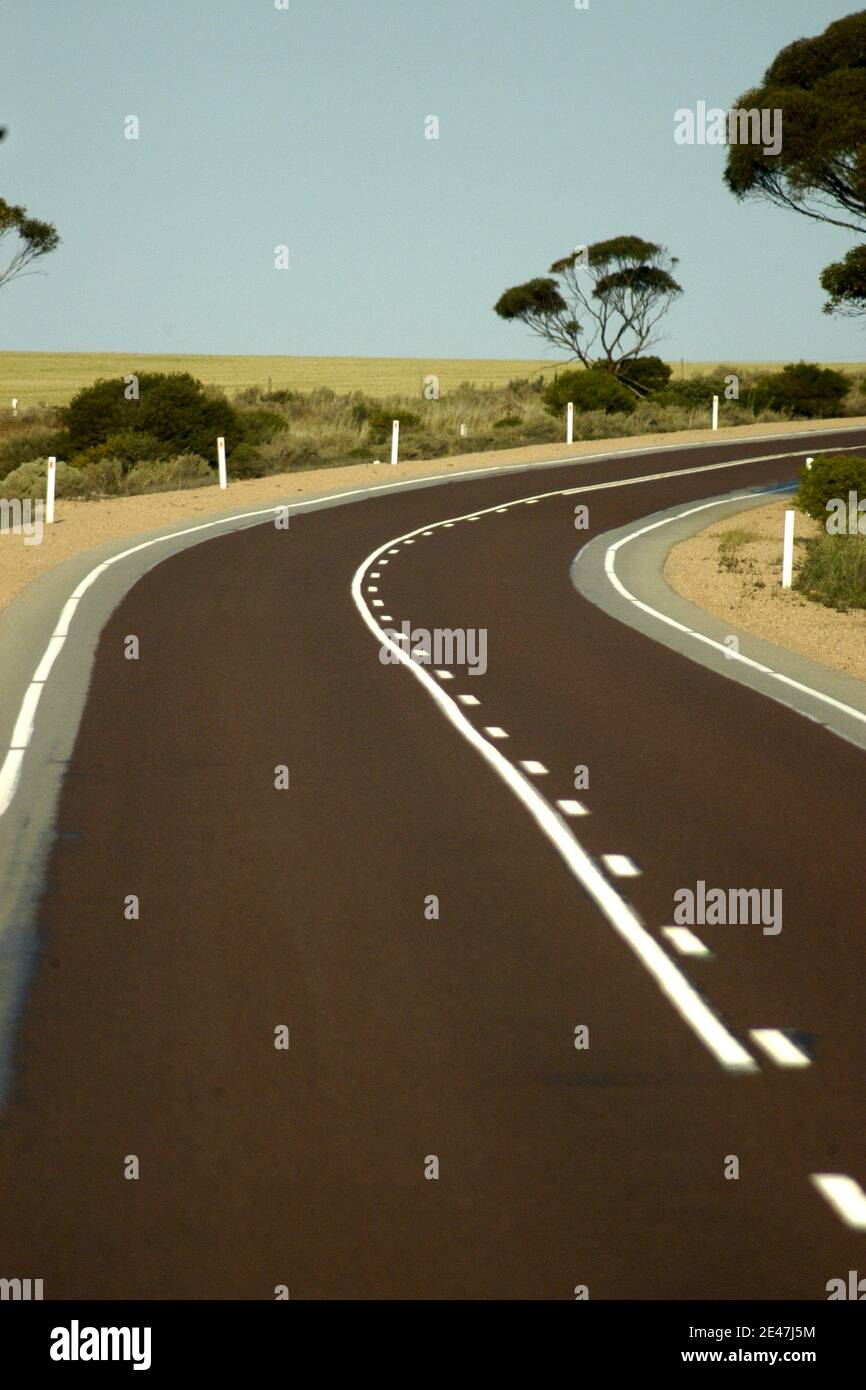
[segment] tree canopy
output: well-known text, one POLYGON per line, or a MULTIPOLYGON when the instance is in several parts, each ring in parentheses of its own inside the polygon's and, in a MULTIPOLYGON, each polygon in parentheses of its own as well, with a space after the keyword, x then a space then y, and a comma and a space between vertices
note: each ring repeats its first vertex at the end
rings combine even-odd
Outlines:
MULTIPOLYGON (((799 39, 782 49, 765 73, 762 83, 739 98, 738 107, 781 110, 783 114, 783 144, 778 154, 765 154, 760 144, 730 144, 724 178, 729 189, 740 199, 758 198, 814 219, 857 233, 866 233, 866 9, 834 22, 819 36, 799 39)), ((821 282, 831 297, 824 309, 828 312, 863 313, 866 309, 866 297, 863 293, 863 260, 858 250, 824 272, 821 282)))
MULTIPOLYGON (((590 367, 601 367, 616 376, 627 377, 627 366, 657 340, 657 325, 682 289, 670 273, 678 262, 662 246, 635 236, 620 236, 582 248, 552 263, 548 277, 536 278, 506 290, 493 308, 504 321, 520 321, 550 344, 590 367)), ((640 388, 628 382, 638 395, 640 388)))
POLYGON ((0 244, 10 237, 14 238, 14 249, 6 266, 0 265, 0 288, 23 273, 32 262, 56 249, 60 242, 60 237, 52 224, 29 217, 24 207, 10 204, 0 198, 0 244))

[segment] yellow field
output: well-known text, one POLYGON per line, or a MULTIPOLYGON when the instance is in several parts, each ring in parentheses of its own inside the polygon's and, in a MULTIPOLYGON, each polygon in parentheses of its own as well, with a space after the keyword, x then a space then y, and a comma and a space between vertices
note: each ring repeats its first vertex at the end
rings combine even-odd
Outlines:
MULTIPOLYGON (((64 404, 82 387, 101 377, 119 377, 131 372, 158 371, 186 371, 205 383, 232 391, 252 386, 268 389, 310 390, 323 385, 341 393, 359 390, 372 397, 421 395, 425 376, 437 375, 443 393, 465 381, 480 386, 505 386, 510 379, 550 373, 566 364, 540 360, 371 358, 264 356, 218 356, 81 353, 0 352, 0 409, 8 408, 9 398, 17 396, 20 408, 38 404, 64 404)), ((672 361, 674 379, 714 369, 718 365, 738 366, 744 374, 779 368, 782 363, 744 362, 729 364, 672 361)), ((829 363, 842 370, 866 372, 866 363, 829 363)))

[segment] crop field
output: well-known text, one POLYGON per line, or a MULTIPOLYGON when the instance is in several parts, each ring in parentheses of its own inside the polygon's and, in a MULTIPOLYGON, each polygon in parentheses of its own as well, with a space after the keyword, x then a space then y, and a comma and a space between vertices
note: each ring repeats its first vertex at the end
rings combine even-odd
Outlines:
MULTIPOLYGON (((0 410, 5 410, 13 396, 19 400, 19 407, 66 404, 79 389, 102 377, 122 376, 130 372, 188 372, 207 385, 218 386, 230 394, 245 388, 310 391, 325 386, 339 393, 358 391, 375 398, 422 396, 425 376, 436 375, 443 394, 465 382, 478 387, 502 388, 515 378, 550 377, 566 363, 528 359, 448 359, 278 356, 157 355, 128 353, 53 353, 0 351, 0 410)), ((741 360, 737 363, 671 361, 674 379, 693 376, 727 365, 748 375, 761 371, 777 370, 784 364, 741 360)), ((866 363, 827 363, 848 372, 866 371, 866 363)))

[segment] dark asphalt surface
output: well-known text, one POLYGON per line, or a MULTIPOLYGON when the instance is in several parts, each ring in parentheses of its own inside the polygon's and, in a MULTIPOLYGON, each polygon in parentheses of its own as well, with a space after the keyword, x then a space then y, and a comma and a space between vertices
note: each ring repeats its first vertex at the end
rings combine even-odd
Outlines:
POLYGON ((66 780, 38 926, 41 950, 18 1040, 15 1093, 0 1120, 0 1273, 44 1278, 46 1298, 271 1298, 282 1283, 294 1298, 569 1299, 582 1283, 593 1298, 824 1299, 827 1280, 862 1266, 864 1234, 849 1230, 808 1181, 813 1171, 846 1172, 866 1187, 866 1027, 862 897, 866 754, 791 711, 660 646, 581 600, 569 581, 569 563, 585 539, 667 506, 794 477, 798 458, 543 501, 441 530, 394 557, 377 584, 396 625, 488 629, 488 673, 457 680, 483 702, 469 717, 508 730, 507 756, 539 759, 550 771, 538 786, 550 800, 575 795, 592 811, 572 827, 590 854, 626 853, 643 873, 617 885, 653 934, 672 921, 675 889, 695 885, 783 888, 784 928, 775 938, 750 925, 699 928, 713 958, 678 962, 741 1041, 757 1026, 798 1029, 815 1058, 807 1070, 727 1074, 671 1007, 501 781, 453 730, 409 671, 384 664, 349 595, 354 569, 384 541, 425 523, 544 491, 796 448, 777 440, 466 481, 293 517, 287 533, 266 525, 203 543, 155 567, 126 597, 102 634, 89 699, 66 780), (591 531, 574 531, 574 503, 589 502, 591 531), (589 790, 573 791, 574 765, 589 766, 589 790), (127 895, 140 895, 140 921, 124 919, 127 895), (139 636, 140 660, 124 659, 125 635, 139 636), (290 1050, 274 1050, 274 1028, 290 1027, 290 1050), (724 1180, 726 1156, 739 1156, 740 1180, 724 1180), (290 768, 290 790, 273 788, 278 764, 290 768), (139 1181, 124 1179, 126 1156, 139 1157, 139 1181), (426 1156, 439 1157, 439 1181, 424 1179, 426 1156), (424 918, 428 894, 440 898, 439 921, 424 918), (579 1024, 589 1026, 589 1050, 572 1045, 579 1024))

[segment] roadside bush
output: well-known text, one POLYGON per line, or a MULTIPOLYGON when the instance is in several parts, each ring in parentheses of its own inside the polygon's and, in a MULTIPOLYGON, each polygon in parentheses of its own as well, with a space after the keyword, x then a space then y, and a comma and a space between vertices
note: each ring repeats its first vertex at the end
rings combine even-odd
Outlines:
POLYGON ((495 421, 493 424, 493 429, 497 430, 517 427, 523 424, 522 416, 517 416, 511 415, 495 421))
POLYGON ((845 375, 830 368, 823 368, 813 363, 787 364, 781 372, 762 377, 759 383, 767 393, 767 401, 772 409, 802 418, 829 417, 838 414, 842 402, 850 390, 851 382, 845 375))
POLYGON ((239 448, 264 442, 286 427, 286 419, 276 411, 261 409, 243 411, 238 418, 241 432, 241 443, 237 445, 231 455, 233 463, 238 449, 239 448))
POLYGON ((794 582, 794 587, 808 597, 829 607, 843 611, 853 608, 866 608, 866 537, 824 535, 806 542, 806 558, 794 582))
POLYGON ((11 432, 0 441, 0 479, 21 464, 50 455, 58 456, 66 451, 57 446, 65 442, 62 435, 55 429, 44 427, 39 427, 11 432))
MULTIPOLYGON (((9 472, 0 484, 0 497, 8 499, 18 498, 22 500, 44 498, 46 494, 46 487, 48 458, 28 460, 9 472)), ((79 497, 86 489, 86 481, 81 471, 59 460, 56 464, 56 497, 79 497)))
POLYGON ((81 468, 83 479, 83 495, 97 497, 122 495, 126 491, 125 477, 128 467, 125 460, 115 457, 103 456, 81 468))
POLYGON ((671 378, 671 367, 656 355, 633 358, 618 374, 618 378, 623 384, 636 389, 643 395, 663 389, 671 378))
POLYGON ((139 494, 165 490, 194 488, 213 482, 215 472, 206 459, 192 452, 160 460, 144 461, 134 466, 126 475, 125 486, 128 493, 139 494))
POLYGON ((371 411, 367 418, 367 423, 370 441, 374 443, 383 443, 391 439, 393 419, 400 418, 401 441, 404 434, 419 427, 422 423, 419 415, 406 411, 400 411, 398 406, 392 410, 386 410, 380 409, 371 411))
POLYGON ((293 471, 297 469, 311 468, 321 465, 323 461, 319 450, 314 441, 306 436, 297 436, 286 430, 259 447, 258 452, 262 475, 293 471))
POLYGON ((654 393, 653 400, 662 405, 679 406, 689 408, 710 407, 714 395, 719 396, 721 405, 725 398, 724 394, 726 385, 724 377, 703 377, 699 376, 670 382, 661 390, 654 393))
POLYGON ((245 441, 238 444, 233 451, 229 463, 229 477, 241 479, 261 476, 264 471, 259 450, 255 445, 245 441))
POLYGON ((573 402, 577 411, 602 411, 608 414, 617 413, 630 414, 635 408, 635 399, 631 392, 610 373, 602 369, 595 368, 588 370, 562 372, 544 390, 545 409, 551 414, 558 416, 564 413, 568 402, 573 402))
POLYGON ((822 524, 826 523, 828 516, 826 505, 831 499, 841 499, 847 504, 849 491, 857 492, 859 499, 866 499, 866 459, 855 455, 823 455, 815 458, 811 468, 804 468, 800 476, 798 489, 794 501, 797 508, 822 524))
POLYGON ((83 469, 104 459, 120 460, 127 469, 142 461, 157 458, 164 454, 165 448, 161 441, 149 433, 130 430, 110 436, 104 443, 93 446, 70 456, 69 462, 74 466, 83 469))
POLYGON ((241 440, 242 428, 237 413, 224 397, 208 394, 203 386, 188 373, 142 373, 139 377, 139 400, 127 400, 124 379, 103 379, 77 393, 62 413, 69 436, 70 452, 75 453, 106 442, 110 437, 128 432, 145 433, 154 436, 177 456, 191 452, 207 457, 214 453, 217 435, 225 436, 228 453, 241 440))

